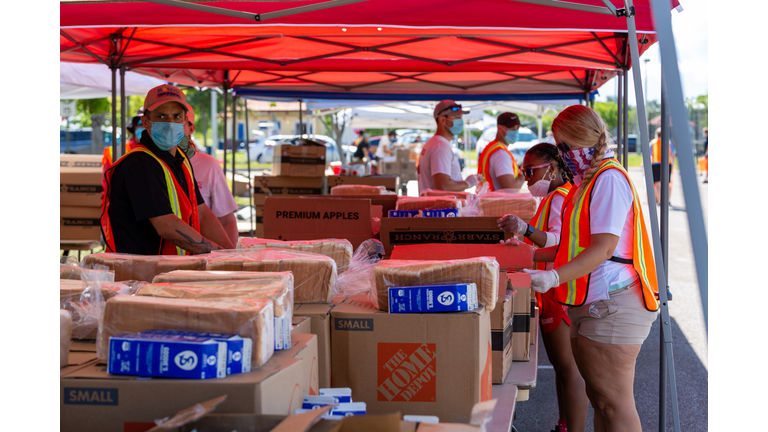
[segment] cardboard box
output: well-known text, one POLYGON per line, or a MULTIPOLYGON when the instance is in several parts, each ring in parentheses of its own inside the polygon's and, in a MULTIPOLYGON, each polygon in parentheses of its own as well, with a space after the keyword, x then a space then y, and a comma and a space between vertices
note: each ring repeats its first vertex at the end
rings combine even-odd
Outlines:
POLYGON ((384 186, 388 191, 397 192, 400 184, 399 177, 395 175, 381 175, 379 176, 367 176, 363 177, 343 176, 328 176, 327 181, 329 192, 332 187, 342 185, 356 185, 379 186, 384 186))
POLYGON ((499 281, 499 296, 495 307, 491 313, 491 326, 492 330, 504 330, 511 324, 513 316, 513 307, 515 290, 509 289, 508 281, 505 272, 500 272, 499 281))
POLYGON ((389 210, 395 210, 398 196, 396 195, 302 195, 301 198, 313 198, 336 199, 363 199, 370 200, 372 206, 381 206, 382 210, 383 216, 388 216, 389 210))
MULTIPOLYGON (((313 334, 292 334, 292 340, 290 348, 275 352, 275 357, 297 358, 302 360, 303 376, 301 383, 302 396, 319 394, 318 359, 318 337, 313 334)), ((303 318, 308 322, 308 318, 303 318)))
POLYGON ((317 336, 318 354, 318 379, 320 388, 326 388, 331 387, 331 356, 330 313, 333 308, 341 301, 341 297, 335 297, 333 302, 328 304, 294 303, 293 317, 308 317, 310 321, 310 332, 317 336))
POLYGON ((533 345, 538 338, 539 328, 539 323, 537 317, 538 317, 540 312, 538 307, 536 307, 535 310, 535 315, 533 319, 532 318, 531 327, 532 331, 531 344, 533 345))
POLYGON ((490 314, 484 309, 468 312, 436 314, 389 314, 373 307, 366 296, 352 296, 331 310, 332 324, 332 383, 334 387, 351 387, 355 401, 366 402, 369 415, 397 412, 409 415, 436 415, 443 421, 468 422, 474 403, 491 400, 492 355, 491 351, 490 314))
POLYGON ((531 333, 531 303, 534 291, 530 288, 531 283, 529 274, 520 272, 507 272, 506 276, 509 282, 508 287, 512 288, 516 291, 513 302, 513 309, 512 330, 514 334, 512 339, 513 361, 528 361, 530 357, 531 333))
POLYGON ((253 201, 255 206, 264 205, 266 197, 278 197, 276 196, 288 197, 304 195, 322 195, 326 192, 327 186, 326 177, 300 177, 278 176, 255 176, 253 182, 253 201))
POLYGON ((272 174, 278 176, 305 177, 321 177, 325 175, 326 163, 326 146, 309 140, 301 140, 310 145, 278 145, 273 148, 273 153, 272 174))
POLYGON ((101 161, 102 155, 89 155, 61 154, 60 159, 60 206, 101 207, 103 172, 101 161))
MULTIPOLYGON (((384 246, 387 255, 391 255, 395 246, 406 245, 438 243, 443 244, 498 244, 503 240, 511 237, 511 233, 501 231, 496 222, 499 218, 485 217, 447 217, 445 218, 382 218, 381 223, 380 239, 384 246)), ((464 256, 460 258, 468 258, 464 256)))
POLYGON ((459 243, 443 244, 422 244, 398 245, 393 248, 391 259, 406 260, 438 260, 443 261, 464 259, 478 257, 494 257, 499 264, 500 270, 529 268, 533 266, 533 253, 535 249, 528 245, 509 246, 503 245, 498 244, 463 244, 459 243))
POLYGON ((301 406, 301 383, 303 379, 302 359, 280 357, 272 359, 262 367, 252 372, 232 375, 225 378, 208 380, 166 379, 147 379, 106 374, 105 366, 92 364, 61 377, 60 382, 60 426, 63 431, 145 431, 155 426, 154 420, 166 417, 173 413, 202 401, 223 395, 229 396, 217 409, 217 413, 239 413, 288 415, 301 406))
POLYGON ((513 359, 513 346, 512 342, 514 335, 511 324, 505 330, 492 330, 492 380, 493 384, 499 384, 503 383, 511 367, 513 359))
POLYGON ((101 214, 101 207, 85 207, 63 206, 60 209, 60 239, 77 240, 99 240, 101 236, 100 220, 101 214))
POLYGON ((293 328, 290 334, 311 334, 311 321, 309 317, 301 317, 293 316, 292 321, 293 328))
POLYGON ((370 200, 356 199, 347 199, 331 200, 319 198, 278 198, 272 197, 266 199, 264 210, 264 234, 265 238, 281 240, 306 240, 331 238, 348 239, 355 249, 364 241, 372 237, 372 212, 370 200))

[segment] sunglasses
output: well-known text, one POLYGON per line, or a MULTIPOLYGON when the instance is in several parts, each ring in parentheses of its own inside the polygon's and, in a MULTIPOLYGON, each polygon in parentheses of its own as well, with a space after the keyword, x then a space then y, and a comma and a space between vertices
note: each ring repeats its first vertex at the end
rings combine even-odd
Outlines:
POLYGON ((547 164, 542 164, 534 166, 527 167, 523 167, 522 170, 525 176, 525 178, 529 178, 533 177, 534 170, 539 168, 546 167, 551 165, 551 163, 545 163, 547 164))
POLYGON ((456 104, 441 111, 438 115, 438 116, 445 115, 445 113, 449 111, 452 112, 457 112, 462 110, 462 105, 456 104))

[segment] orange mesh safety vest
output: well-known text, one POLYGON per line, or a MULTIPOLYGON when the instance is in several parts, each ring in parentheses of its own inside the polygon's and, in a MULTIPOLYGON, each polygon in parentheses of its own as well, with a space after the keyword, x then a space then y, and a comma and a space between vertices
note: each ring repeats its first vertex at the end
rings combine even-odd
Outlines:
MULTIPOLYGON (((115 167, 132 153, 143 152, 151 156, 160 164, 164 173, 170 204, 174 214, 180 219, 189 225, 199 233, 200 228, 194 179, 191 166, 186 155, 182 151, 183 163, 183 170, 189 190, 189 197, 184 191, 167 165, 147 148, 138 144, 117 161, 105 172, 106 192, 105 198, 102 203, 101 226, 106 245, 107 252, 117 252, 115 245, 114 237, 109 216, 110 192, 109 188, 115 167)), ((158 255, 189 255, 189 253, 162 238, 158 255)))
POLYGON ((513 170, 513 174, 516 179, 519 175, 519 169, 514 158, 514 157, 508 149, 506 144, 498 141, 493 141, 483 149, 478 161, 478 172, 476 173, 483 175, 483 181, 478 186, 478 188, 483 185, 486 181, 489 182, 490 190, 493 191, 495 190, 493 183, 490 179, 490 166, 489 162, 492 155, 499 150, 504 150, 509 155, 512 160, 513 170))
MULTIPOLYGON (((579 200, 573 201, 577 187, 572 188, 565 200, 563 206, 561 238, 557 251, 554 265, 555 269, 571 261, 590 245, 591 240, 590 225, 590 206, 593 188, 598 177, 604 172, 610 169, 618 170, 625 176, 631 188, 633 195, 633 223, 634 227, 632 264, 638 275, 642 285, 644 305, 648 311, 658 311, 658 303, 655 294, 658 290, 657 283, 657 277, 652 248, 645 224, 642 211, 637 193, 627 173, 614 158, 603 160, 597 172, 588 185, 584 185, 584 192, 579 200)), ((562 284, 556 288, 555 295, 558 302, 571 306, 583 306, 588 296, 590 281, 590 273, 580 278, 562 284)))
MULTIPOLYGON (((536 213, 530 223, 538 230, 546 232, 549 230, 548 221, 551 209, 551 204, 556 194, 558 194, 564 197, 567 196, 572 187, 571 183, 566 182, 551 193, 540 203, 536 213)), ((546 263, 542 262, 534 263, 534 268, 540 270, 546 270, 546 263)), ((525 238, 524 242, 538 248, 529 238, 525 238)))
MULTIPOLYGON (((652 163, 661 163, 661 147, 659 138, 655 138, 655 139, 651 141, 651 149, 652 163)), ((669 151, 669 160, 671 164, 672 158, 672 149, 670 144, 669 151)))

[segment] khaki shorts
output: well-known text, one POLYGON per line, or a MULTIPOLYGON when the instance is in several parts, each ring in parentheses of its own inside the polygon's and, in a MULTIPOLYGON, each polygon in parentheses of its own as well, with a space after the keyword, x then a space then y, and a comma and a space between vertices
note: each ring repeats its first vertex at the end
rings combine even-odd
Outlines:
POLYGON ((568 314, 572 322, 570 329, 570 338, 576 338, 580 335, 598 343, 615 344, 642 344, 649 334, 651 326, 657 317, 658 313, 649 311, 645 308, 642 298, 642 287, 638 278, 636 281, 623 288, 610 292, 608 300, 599 300, 591 304, 569 308, 568 314))

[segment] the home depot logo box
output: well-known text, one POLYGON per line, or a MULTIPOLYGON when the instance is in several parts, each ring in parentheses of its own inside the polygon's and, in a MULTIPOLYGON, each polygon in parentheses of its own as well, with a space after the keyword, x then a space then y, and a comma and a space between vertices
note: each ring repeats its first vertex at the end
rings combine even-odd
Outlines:
POLYGON ((473 404, 491 399, 491 347, 490 314, 483 309, 469 312, 430 314, 390 314, 373 307, 366 296, 355 296, 347 299, 331 311, 332 323, 331 343, 333 360, 330 380, 334 387, 350 387, 356 401, 366 402, 369 414, 383 414, 397 411, 409 415, 436 415, 443 422, 469 422, 473 404))

